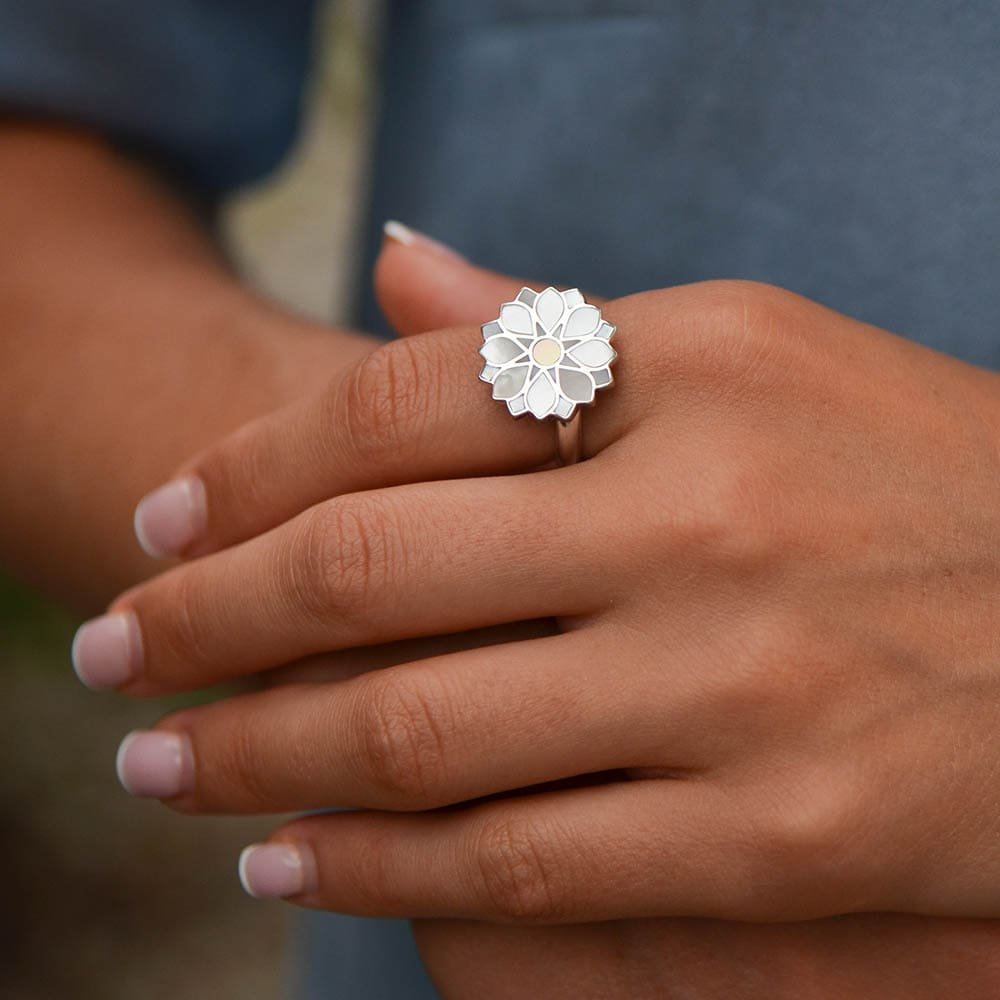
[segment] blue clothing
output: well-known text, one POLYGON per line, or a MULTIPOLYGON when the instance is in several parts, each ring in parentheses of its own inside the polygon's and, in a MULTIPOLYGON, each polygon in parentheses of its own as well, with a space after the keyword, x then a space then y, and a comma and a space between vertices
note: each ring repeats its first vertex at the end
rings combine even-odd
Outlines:
MULTIPOLYGON (((1000 368, 1000 18, 994 0, 795 0, 419 0, 389 0, 385 46, 383 110, 378 130, 366 255, 374 259, 382 219, 394 216, 443 239, 486 266, 614 295, 711 277, 744 277, 783 285, 842 311, 985 366, 1000 368)), ((168 5, 121 0, 0 0, 0 103, 83 121, 156 152, 191 185, 212 196, 261 173, 278 159, 291 135, 308 45, 308 0, 185 0, 168 5)), ((404 922, 307 916, 301 998, 433 998, 404 922)), ((359 318, 369 330, 382 325, 367 284, 359 318)))

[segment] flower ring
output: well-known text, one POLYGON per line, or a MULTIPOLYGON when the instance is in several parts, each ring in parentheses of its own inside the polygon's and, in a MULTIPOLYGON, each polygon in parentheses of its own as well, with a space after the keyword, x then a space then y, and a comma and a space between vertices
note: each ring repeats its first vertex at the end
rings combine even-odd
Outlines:
POLYGON ((552 416, 566 424, 574 417, 578 406, 593 403, 596 391, 612 384, 610 368, 617 356, 609 342, 616 328, 603 320, 599 309, 587 303, 577 288, 562 292, 550 287, 539 293, 529 288, 522 288, 515 300, 501 305, 498 319, 481 326, 485 342, 479 352, 486 361, 479 378, 493 385, 493 398, 505 402, 511 415, 519 417, 529 412, 539 420, 552 416))

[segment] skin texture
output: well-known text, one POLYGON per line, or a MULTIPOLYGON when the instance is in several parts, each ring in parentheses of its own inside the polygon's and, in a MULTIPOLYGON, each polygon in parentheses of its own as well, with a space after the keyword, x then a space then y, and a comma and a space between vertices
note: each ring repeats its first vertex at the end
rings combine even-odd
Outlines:
MULTIPOLYGON (((577 985, 603 973, 623 996, 763 995, 739 970, 772 968, 783 995, 928 996, 963 969, 970 995, 996 984, 994 924, 877 915, 791 926, 783 922, 861 910, 994 917, 996 803, 987 791, 997 750, 991 722, 996 663, 997 519, 990 500, 996 468, 996 378, 775 289, 726 282, 634 296, 608 306, 622 357, 619 386, 588 416, 585 465, 514 478, 426 484, 325 500, 273 530, 126 595, 115 607, 136 612, 146 638, 146 674, 130 688, 142 694, 267 667, 276 657, 521 618, 530 607, 559 618, 563 634, 419 661, 335 682, 313 682, 189 711, 161 725, 192 740, 195 783, 170 803, 185 812, 279 810, 340 803, 363 811, 299 820, 275 833, 316 859, 317 883, 294 902, 362 913, 458 918, 416 924, 424 955, 447 995, 482 994, 482 954, 514 955, 527 977, 563 968, 577 985), (525 593, 511 595, 510 539, 480 511, 559 511, 576 535, 550 517, 520 535, 521 550, 571 562, 573 576, 515 566, 525 593), (278 640, 265 610, 266 636, 239 612, 248 595, 256 611, 273 607, 294 624, 278 640), (574 539, 604 532, 619 558, 607 563, 574 539), (590 787, 537 786, 584 771, 606 772, 590 787), (660 919, 683 915, 770 922, 765 925, 660 919), (538 927, 584 920, 585 928, 538 927)), ((409 367, 442 391, 451 422, 505 468, 538 466, 551 446, 531 425, 515 436, 504 414, 464 400, 459 368, 474 365, 475 331, 459 328, 394 346, 409 367)), ((433 413, 411 408, 367 455, 371 488, 393 473, 393 453, 442 439, 433 413)), ((352 462, 310 463, 286 478, 285 509, 312 503, 352 462)), ((260 427, 187 466, 201 471, 266 458, 269 432, 260 427)), ((322 402, 293 407, 278 418, 290 465, 310 423, 345 391, 334 384, 322 402)), ((416 380, 402 384, 405 406, 427 405, 416 380)), ((443 447, 438 475, 459 475, 443 447)))
POLYGON ((4 457, 0 474, 0 560, 26 578, 80 607, 94 608, 157 567, 136 545, 129 523, 135 502, 188 456, 257 416, 320 387, 336 368, 370 350, 370 342, 346 331, 334 332, 283 313, 243 287, 188 206, 147 171, 91 136, 66 129, 0 121, 0 370, 0 441, 4 457))
MULTIPOLYGON (((182 459, 241 423, 326 383, 349 342, 359 355, 370 348, 351 337, 333 347, 331 334, 281 314, 243 290, 183 204, 145 173, 88 136, 11 124, 0 133, 0 164, 6 182, 0 195, 0 303, 7 335, 2 340, 5 391, 0 396, 0 425, 5 452, 1 542, 4 560, 46 587, 86 606, 148 574, 155 564, 141 555, 130 534, 131 507, 141 494, 167 477, 182 459), (225 392, 204 372, 227 371, 225 392)), ((502 970, 517 969, 517 983, 538 983, 543 996, 586 996, 594 981, 608 985, 602 996, 908 996, 984 996, 997 992, 991 924, 875 916, 791 926, 651 920, 550 928, 449 921, 417 922, 421 950, 445 997, 524 995, 502 970), (775 970, 774 978, 761 986, 760 969, 775 970)), ((426 292, 473 283, 492 307, 502 298, 496 276, 444 270, 440 262, 413 256, 402 271, 396 247, 380 262, 383 302, 404 333, 474 321, 426 292)), ((373 666, 384 667, 454 648, 437 640, 313 658, 274 678, 327 684, 332 670, 344 681, 373 666)), ((548 634, 542 622, 520 635, 482 633, 462 639, 468 644, 548 634)))

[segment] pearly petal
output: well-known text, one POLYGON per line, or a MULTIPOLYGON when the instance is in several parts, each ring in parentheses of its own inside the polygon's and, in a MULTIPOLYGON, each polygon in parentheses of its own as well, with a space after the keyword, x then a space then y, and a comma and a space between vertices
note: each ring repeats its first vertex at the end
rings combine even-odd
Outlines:
POLYGON ((577 306, 584 304, 584 297, 578 289, 570 289, 562 293, 567 308, 571 309, 577 306))
POLYGON ((524 335, 533 333, 531 312, 525 305, 518 302, 512 302, 501 305, 500 316, 500 322, 507 332, 524 335))
POLYGON ((494 382, 493 399, 504 400, 511 399, 522 391, 528 372, 528 365, 523 365, 510 368, 498 375, 494 382))
POLYGON ((597 327, 600 320, 600 312, 596 307, 589 305, 583 305, 571 311, 567 320, 564 335, 564 339, 578 338, 591 334, 597 327))
POLYGON ((585 372, 563 368, 559 370, 559 384, 564 395, 571 400, 578 403, 589 403, 593 401, 595 393, 595 385, 591 377, 585 372))
POLYGON ((553 330, 563 315, 565 308, 561 294, 550 286, 540 294, 535 304, 535 311, 544 327, 549 331, 553 330))
POLYGON ((591 339, 582 342, 568 352, 572 358, 587 367, 596 369, 606 366, 615 356, 615 352, 606 341, 599 339, 591 339))
POLYGON ((553 410, 558 398, 555 388, 544 373, 540 373, 531 384, 526 394, 526 400, 528 408, 536 418, 540 419, 548 415, 553 410))
POLYGON ((478 352, 490 363, 496 365, 502 365, 515 359, 523 354, 524 350, 520 344, 505 336, 491 337, 478 352))
POLYGON ((507 401, 507 407, 512 416, 519 416, 525 413, 527 409, 527 405, 524 394, 515 397, 507 401))
POLYGON ((561 395, 554 411, 554 415, 565 421, 571 417, 577 405, 571 400, 561 395))
POLYGON ((516 300, 529 306, 533 306, 538 296, 538 293, 527 287, 523 287, 516 297, 516 300))
POLYGON ((503 332, 502 328, 496 320, 483 325, 481 329, 484 339, 488 339, 503 332))
POLYGON ((486 364, 480 372, 479 378, 484 381, 492 383, 496 375, 501 369, 497 366, 486 364))
POLYGON ((591 373, 595 383, 598 388, 602 388, 611 384, 613 380, 612 374, 608 368, 603 368, 591 373))
POLYGON ((605 321, 601 323, 601 324, 595 335, 597 337, 606 340, 610 340, 615 333, 616 327, 605 321))

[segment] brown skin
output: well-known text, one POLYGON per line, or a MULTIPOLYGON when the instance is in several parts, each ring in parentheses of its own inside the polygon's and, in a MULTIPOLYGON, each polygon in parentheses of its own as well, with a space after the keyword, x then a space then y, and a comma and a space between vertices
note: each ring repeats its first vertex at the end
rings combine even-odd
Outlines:
POLYGON ((188 206, 144 169, 93 137, 70 130, 0 122, 0 309, 0 445, 2 453, 0 560, 28 579, 81 607, 94 608, 157 567, 141 553, 130 528, 135 501, 171 473, 182 459, 254 417, 318 388, 338 366, 370 349, 369 342, 345 331, 331 331, 284 313, 242 286, 188 206))
MULTIPOLYGON (((114 590, 148 575, 154 565, 141 556, 130 534, 130 511, 141 494, 168 477, 181 460, 257 414, 266 413, 326 381, 348 338, 359 356, 370 348, 347 334, 336 349, 330 333, 280 313, 242 288, 182 204, 146 174, 93 139, 66 131, 10 125, 0 135, 0 313, 4 318, 0 428, 4 428, 3 559, 43 585, 82 604, 94 605, 114 590)), ((857 917, 858 933, 844 937, 842 920, 816 935, 822 924, 767 928, 688 921, 640 921, 576 928, 523 928, 429 921, 417 927, 423 953, 445 997, 524 996, 524 984, 538 984, 534 995, 586 997, 596 980, 609 987, 600 996, 755 997, 979 996, 994 993, 997 982, 990 924, 857 917), (913 976, 915 950, 922 956, 927 976, 913 976), (775 969, 774 981, 761 980, 761 969, 775 969), (907 992, 892 992, 901 981, 913 984, 907 992)))

